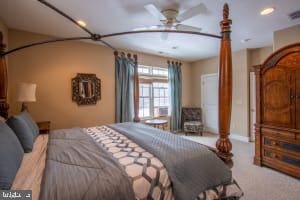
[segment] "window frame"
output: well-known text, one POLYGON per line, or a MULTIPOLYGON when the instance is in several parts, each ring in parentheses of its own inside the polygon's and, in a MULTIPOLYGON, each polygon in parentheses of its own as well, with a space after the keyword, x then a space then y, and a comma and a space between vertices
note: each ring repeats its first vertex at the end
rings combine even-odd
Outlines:
MULTIPOLYGON (((154 114, 154 107, 155 109, 154 102, 154 90, 153 83, 169 83, 168 77, 169 76, 157 74, 159 75, 153 75, 153 69, 164 69, 168 70, 168 69, 164 67, 148 66, 142 65, 137 66, 140 67, 148 67, 150 72, 145 74, 141 72, 139 72, 139 84, 149 84, 150 86, 150 102, 149 106, 150 112, 150 116, 144 117, 140 116, 141 119, 144 120, 163 117, 168 117, 170 116, 170 112, 168 111, 168 113, 166 116, 161 116, 155 117, 154 114)), ((168 110, 169 110, 170 109, 170 105, 168 105, 168 110)), ((144 97, 139 96, 139 99, 144 97)), ((168 101, 169 99, 170 98, 168 94, 168 101)), ((169 86, 168 89, 169 91, 169 86)), ((139 87, 140 89, 140 86, 139 87)))

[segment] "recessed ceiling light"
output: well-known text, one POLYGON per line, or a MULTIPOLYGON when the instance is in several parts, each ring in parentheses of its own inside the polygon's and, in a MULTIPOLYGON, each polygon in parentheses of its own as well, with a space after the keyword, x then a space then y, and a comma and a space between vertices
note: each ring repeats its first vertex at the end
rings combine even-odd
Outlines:
POLYGON ((272 13, 275 9, 274 7, 269 7, 264 9, 259 13, 262 15, 267 15, 272 13))
POLYGON ((85 27, 86 25, 86 23, 84 21, 80 20, 77 21, 77 22, 80 26, 85 27))
POLYGON ((245 38, 247 39, 242 39, 241 42, 244 43, 248 42, 252 39, 250 38, 245 38))

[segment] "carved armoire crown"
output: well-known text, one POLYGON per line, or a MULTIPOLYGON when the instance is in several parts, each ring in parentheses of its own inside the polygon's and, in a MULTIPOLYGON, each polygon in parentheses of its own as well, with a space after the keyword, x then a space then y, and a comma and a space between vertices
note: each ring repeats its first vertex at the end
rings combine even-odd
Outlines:
POLYGON ((254 163, 258 165, 264 165, 273 168, 291 175, 300 178, 300 43, 296 43, 285 47, 275 52, 260 66, 256 67, 256 99, 257 103, 255 143, 255 152, 254 163))

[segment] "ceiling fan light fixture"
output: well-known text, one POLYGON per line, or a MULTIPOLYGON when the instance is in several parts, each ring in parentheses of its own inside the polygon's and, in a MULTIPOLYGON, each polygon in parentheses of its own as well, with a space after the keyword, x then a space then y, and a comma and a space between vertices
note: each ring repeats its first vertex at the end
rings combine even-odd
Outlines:
POLYGON ((274 13, 275 8, 273 7, 269 7, 264 9, 259 13, 264 16, 264 15, 268 15, 272 13, 273 11, 274 13))
POLYGON ((87 24, 83 21, 82 20, 78 20, 77 23, 78 24, 83 27, 86 27, 87 24))

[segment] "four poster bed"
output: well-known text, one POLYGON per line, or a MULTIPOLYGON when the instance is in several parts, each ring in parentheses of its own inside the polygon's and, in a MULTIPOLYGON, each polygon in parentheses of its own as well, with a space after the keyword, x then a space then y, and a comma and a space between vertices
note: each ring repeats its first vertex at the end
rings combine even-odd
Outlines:
MULTIPOLYGON (((232 63, 231 59, 230 30, 231 21, 229 17, 229 9, 226 3, 223 10, 223 19, 220 24, 221 28, 221 36, 198 32, 165 30, 155 31, 134 31, 104 35, 95 34, 84 27, 78 26, 90 34, 90 37, 82 37, 58 39, 35 43, 7 51, 1 33, 0 38, 1 61, 0 66, 0 115, 8 119, 7 86, 7 81, 6 55, 25 48, 53 42, 88 39, 101 42, 115 50, 117 50, 102 39, 125 34, 131 34, 155 32, 163 32, 200 35, 221 39, 219 77, 219 129, 220 133, 215 148, 209 147, 186 140, 176 135, 147 126, 139 123, 139 84, 137 64, 137 56, 134 55, 135 64, 134 71, 134 123, 124 123, 81 129, 74 129, 54 130, 48 135, 39 135, 36 139, 31 153, 25 154, 21 165, 12 184, 8 189, 32 189, 34 199, 175 199, 239 199, 243 194, 237 184, 232 177, 231 171, 228 166, 224 164, 232 165, 231 143, 229 137, 232 91, 232 63)), ((44 0, 40 2, 78 25, 72 18, 44 0)))

